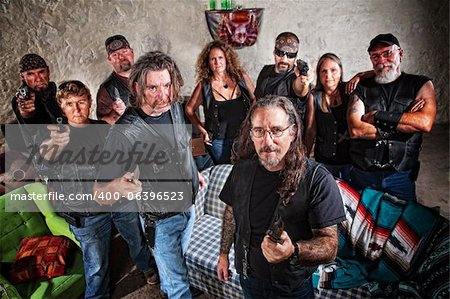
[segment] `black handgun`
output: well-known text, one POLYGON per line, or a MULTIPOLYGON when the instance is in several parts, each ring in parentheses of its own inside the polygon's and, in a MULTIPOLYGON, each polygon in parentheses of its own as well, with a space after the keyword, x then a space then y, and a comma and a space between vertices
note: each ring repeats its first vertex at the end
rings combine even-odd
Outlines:
POLYGON ((277 215, 269 228, 266 233, 272 241, 281 244, 285 243, 284 242, 281 238, 281 235, 284 230, 284 223, 280 215, 277 215))
POLYGON ((18 99, 19 103, 19 104, 22 108, 24 105, 24 100, 28 100, 30 97, 30 93, 27 85, 23 84, 18 88, 18 89, 16 93, 16 98, 18 99), (23 97, 22 98, 20 97, 19 96, 19 95, 23 97))
POLYGON ((299 71, 301 76, 306 76, 308 75, 309 67, 308 63, 300 59, 298 59, 297 62, 297 67, 299 71))

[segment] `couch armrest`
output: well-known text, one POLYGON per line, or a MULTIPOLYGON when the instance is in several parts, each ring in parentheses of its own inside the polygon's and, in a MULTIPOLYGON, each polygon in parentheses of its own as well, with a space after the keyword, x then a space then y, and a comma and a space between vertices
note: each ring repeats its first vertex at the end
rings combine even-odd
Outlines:
POLYGON ((0 298, 4 299, 15 298, 13 299, 18 299, 22 298, 21 296, 15 287, 4 277, 0 274, 0 298))
POLYGON ((207 194, 210 181, 210 172, 212 168, 211 167, 202 171, 201 174, 203 177, 205 182, 204 187, 204 188, 197 193, 195 200, 195 204, 196 212, 195 221, 198 221, 205 213, 205 206, 206 194, 207 194))
MULTIPOLYGON (((60 235, 65 236, 69 238, 73 241, 80 247, 80 245, 70 230, 69 224, 61 217, 56 213, 54 208, 49 200, 36 200, 34 201, 40 212, 44 215, 45 221, 49 229, 53 235, 60 235)), ((44 184, 40 183, 32 183, 24 186, 25 190, 29 193, 42 194, 47 193, 47 188, 44 184)))

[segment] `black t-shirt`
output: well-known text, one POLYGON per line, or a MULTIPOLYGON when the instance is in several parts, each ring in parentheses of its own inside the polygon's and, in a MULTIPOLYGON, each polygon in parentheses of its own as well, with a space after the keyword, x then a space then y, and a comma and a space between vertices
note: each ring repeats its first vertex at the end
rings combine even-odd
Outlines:
POLYGON ((224 136, 225 139, 235 139, 238 135, 241 124, 245 118, 247 111, 242 95, 236 99, 224 101, 218 101, 214 100, 218 106, 219 132, 218 136, 224 136))
POLYGON ((302 121, 302 130, 304 133, 306 114, 306 106, 307 100, 309 93, 303 97, 298 96, 295 92, 293 88, 293 83, 296 78, 294 70, 284 73, 279 73, 275 72, 275 65, 265 65, 261 71, 257 79, 257 82, 254 94, 257 99, 259 99, 265 96, 270 94, 274 95, 285 96, 289 98, 294 105, 302 121))
POLYGON ((158 116, 150 116, 146 114, 141 109, 137 109, 137 113, 141 116, 146 123, 150 125, 157 125, 157 131, 165 140, 169 142, 172 148, 175 146, 175 138, 172 124, 173 124, 170 113, 170 110, 167 111, 158 116))
POLYGON ((281 182, 280 172, 271 172, 265 169, 262 165, 258 165, 256 171, 250 199, 250 221, 251 229, 250 252, 249 261, 252 272, 256 273, 262 277, 268 277, 270 274, 269 265, 263 255, 260 247, 267 230, 270 226, 273 215, 279 201, 279 196, 276 191, 281 182))
MULTIPOLYGON (((299 182, 299 187, 287 206, 282 205, 278 211, 283 220, 286 232, 293 241, 308 240, 313 237, 312 229, 320 229, 334 225, 346 219, 339 190, 333 177, 323 166, 316 162, 306 159, 307 169, 304 178, 299 182)), ((236 190, 237 185, 253 184, 251 189, 249 210, 251 234, 250 241, 256 244, 258 236, 262 242, 261 234, 265 234, 271 220, 267 218, 268 224, 262 223, 261 218, 266 217, 271 218, 277 204, 269 211, 263 212, 259 209, 260 213, 265 214, 256 217, 252 215, 256 200, 269 201, 269 186, 262 186, 264 182, 271 187, 274 202, 278 197, 275 192, 279 187, 267 181, 270 175, 257 170, 254 177, 249 176, 250 170, 246 169, 240 169, 239 161, 233 168, 219 196, 221 200, 232 207, 236 224, 236 230, 241 232, 240 238, 244 238, 246 224, 239 220, 247 218, 241 214, 246 213, 246 206, 247 194, 242 194, 242 190, 236 190), (258 219, 263 226, 256 228, 258 219), (264 190, 254 193, 257 187, 264 190), (255 196, 263 196, 259 199, 255 196)), ((269 280, 268 271, 272 272, 271 264, 263 256, 260 246, 253 245, 249 257, 251 276, 269 280)), ((286 261, 277 265, 278 268, 286 268, 287 272, 291 271, 286 261)), ((265 203, 262 208, 270 209, 270 203, 265 203)), ((242 253, 242 248, 236 247, 235 250, 242 253)), ((243 244, 238 239, 235 244, 243 244)), ((278 184, 283 180, 278 178, 278 184)))

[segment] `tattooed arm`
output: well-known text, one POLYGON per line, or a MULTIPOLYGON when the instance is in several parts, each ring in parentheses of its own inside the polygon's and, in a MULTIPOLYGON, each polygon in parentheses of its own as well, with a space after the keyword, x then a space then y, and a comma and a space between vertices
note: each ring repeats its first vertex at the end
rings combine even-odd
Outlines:
POLYGON ((351 138, 370 139, 377 139, 379 136, 376 127, 370 122, 373 122, 373 118, 377 111, 372 111, 365 114, 365 109, 364 104, 356 93, 353 93, 350 97, 347 114, 348 128, 351 138))
MULTIPOLYGON (((298 263, 304 266, 314 266, 332 261, 336 258, 338 244, 337 229, 337 225, 332 226, 319 229, 313 229, 313 238, 310 240, 296 242, 299 248, 298 263)), ((261 247, 264 255, 270 263, 279 263, 291 257, 294 252, 294 247, 291 240, 285 230, 280 238, 284 240, 283 244, 276 243, 270 240, 269 236, 265 236, 261 247)))
POLYGON ((319 229, 312 229, 313 235, 313 239, 306 241, 301 241, 297 242, 299 249, 299 264, 307 266, 314 266, 319 264, 328 263, 334 260, 336 257, 338 245, 337 224, 332 226, 319 229))
POLYGON ((229 262, 228 257, 229 251, 233 242, 233 238, 235 230, 235 225, 233 213, 233 210, 231 206, 227 205, 225 208, 223 219, 222 228, 220 248, 220 253, 217 268, 217 273, 219 280, 224 281, 228 281, 231 277, 229 267, 229 262))

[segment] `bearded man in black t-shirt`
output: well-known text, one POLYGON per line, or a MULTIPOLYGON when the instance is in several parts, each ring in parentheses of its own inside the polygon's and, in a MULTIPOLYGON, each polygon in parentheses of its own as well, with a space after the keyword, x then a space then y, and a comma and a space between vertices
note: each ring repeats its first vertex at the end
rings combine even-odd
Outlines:
POLYGON ((332 176, 323 166, 306 158, 301 140, 300 119, 292 103, 288 98, 279 96, 267 96, 257 101, 252 107, 241 131, 237 161, 222 190, 219 198, 227 204, 224 212, 220 253, 217 271, 220 280, 230 280, 228 255, 231 245, 235 240, 235 263, 245 298, 314 298, 311 276, 319 264, 327 263, 335 259, 338 245, 337 224, 345 219, 342 201, 338 188, 332 176))

